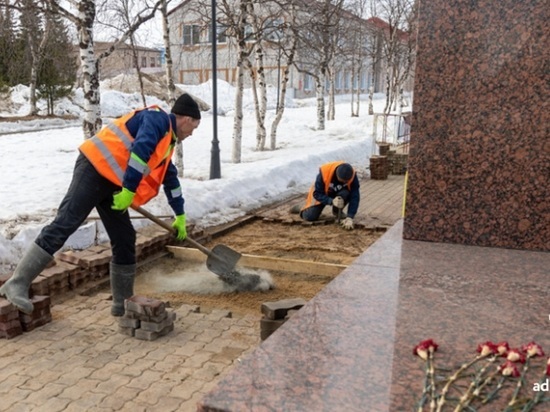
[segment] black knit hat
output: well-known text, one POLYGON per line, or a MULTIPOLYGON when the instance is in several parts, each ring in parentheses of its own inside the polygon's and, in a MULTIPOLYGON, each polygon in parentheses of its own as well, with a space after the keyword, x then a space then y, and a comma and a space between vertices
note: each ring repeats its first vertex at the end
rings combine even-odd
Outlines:
POLYGON ((201 116, 198 104, 196 102, 189 94, 182 94, 176 101, 173 106, 171 112, 178 115, 189 116, 195 119, 201 119, 201 116))
POLYGON ((339 180, 345 182, 349 181, 352 178, 354 171, 351 165, 347 163, 341 163, 336 169, 336 175, 339 180))

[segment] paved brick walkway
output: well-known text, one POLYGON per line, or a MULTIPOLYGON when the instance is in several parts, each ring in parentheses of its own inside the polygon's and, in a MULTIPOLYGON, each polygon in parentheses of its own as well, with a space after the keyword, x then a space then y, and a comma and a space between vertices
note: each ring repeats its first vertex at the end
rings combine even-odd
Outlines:
MULTIPOLYGON (((63 301, 52 306, 52 322, 10 340, 0 339, 0 411, 37 411, 44 412, 67 411, 196 411, 196 404, 239 360, 260 344, 260 315, 230 318, 227 311, 215 311, 211 313, 200 313, 194 305, 170 309, 176 313, 175 329, 166 336, 153 341, 144 341, 119 333, 117 320, 110 315, 109 294, 100 293, 93 296, 68 295, 63 301)), ((390 226, 400 217, 403 191, 404 176, 390 176, 388 180, 363 180, 361 210, 357 217, 366 225, 390 226)), ((282 209, 288 216, 288 203, 282 209)))
POLYGON ((175 330, 168 335, 153 341, 144 341, 118 333, 118 323, 110 314, 109 294, 99 294, 92 297, 76 296, 52 307, 53 322, 10 340, 0 339, 0 411, 7 411, 180 411, 195 411, 197 401, 244 355, 259 344, 259 315, 255 317, 228 318, 228 311, 216 311, 206 314, 196 312, 197 307, 186 305, 173 309, 176 314, 175 330))

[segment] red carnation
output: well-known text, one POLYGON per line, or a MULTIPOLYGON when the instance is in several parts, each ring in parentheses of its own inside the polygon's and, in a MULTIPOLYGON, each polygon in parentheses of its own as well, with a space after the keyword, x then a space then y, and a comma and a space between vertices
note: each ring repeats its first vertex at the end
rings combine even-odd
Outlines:
POLYGON ((432 353, 436 351, 438 347, 438 346, 432 339, 428 339, 423 341, 422 341, 417 345, 415 347, 413 351, 414 355, 418 356, 424 360, 428 360, 428 353, 432 353))
POLYGON ((513 362, 507 361, 505 363, 500 366, 499 365, 499 370, 503 376, 519 377, 520 373, 516 366, 513 362))
POLYGON ((534 342, 530 342, 529 344, 525 345, 523 345, 521 349, 526 353, 529 358, 531 357, 544 356, 544 352, 541 346, 537 344, 534 342))
POLYGON ((481 354, 481 356, 486 356, 492 354, 497 354, 498 352, 497 345, 489 341, 486 342, 478 345, 477 350, 477 352, 481 354))

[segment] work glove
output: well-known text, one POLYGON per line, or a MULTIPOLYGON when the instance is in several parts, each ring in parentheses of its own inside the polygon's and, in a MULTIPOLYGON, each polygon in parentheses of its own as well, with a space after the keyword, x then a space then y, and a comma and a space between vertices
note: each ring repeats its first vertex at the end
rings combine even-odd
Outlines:
POLYGON ((171 226, 177 230, 176 238, 181 241, 185 239, 187 237, 186 224, 186 216, 187 215, 184 214, 176 216, 175 220, 171 226))
POLYGON ((125 211, 132 204, 135 193, 123 187, 121 191, 113 195, 113 200, 112 209, 119 211, 125 211))
POLYGON ((347 230, 352 230, 354 227, 353 219, 349 217, 346 217, 341 223, 342 227, 347 230))
POLYGON ((344 208, 345 203, 343 198, 339 196, 336 196, 333 200, 332 205, 337 208, 340 209, 344 208))

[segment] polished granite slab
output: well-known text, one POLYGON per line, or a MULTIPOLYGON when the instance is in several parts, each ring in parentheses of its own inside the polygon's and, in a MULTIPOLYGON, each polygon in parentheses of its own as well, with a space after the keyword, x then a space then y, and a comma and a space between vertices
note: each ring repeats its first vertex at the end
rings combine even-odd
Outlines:
POLYGON ((549 2, 534 0, 420 0, 412 123, 409 159, 407 203, 404 237, 408 239, 550 252, 550 151, 548 102, 550 93, 550 49, 548 45, 550 12, 549 2))
POLYGON ((403 222, 399 222, 347 269, 229 373, 199 402, 198 411, 373 411, 377 412, 411 410, 423 386, 423 363, 412 354, 413 347, 423 339, 432 338, 439 343, 438 359, 443 364, 470 359, 479 343, 489 340, 500 341, 507 340, 515 347, 534 340, 550 351, 549 291, 550 253, 402 240, 403 222))

